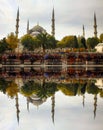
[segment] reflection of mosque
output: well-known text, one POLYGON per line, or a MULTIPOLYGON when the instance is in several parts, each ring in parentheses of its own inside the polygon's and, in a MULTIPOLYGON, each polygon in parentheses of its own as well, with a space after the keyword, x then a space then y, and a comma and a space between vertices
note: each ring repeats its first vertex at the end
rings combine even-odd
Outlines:
MULTIPOLYGON (((88 79, 92 77, 93 79, 98 78, 98 79, 103 77, 103 68, 97 68, 99 67, 91 68, 87 67, 89 68, 81 67, 75 67, 71 66, 69 67, 63 66, 65 67, 59 66, 44 66, 46 67, 38 66, 33 66, 35 67, 29 66, 24 67, 20 66, 21 67, 15 66, 16 67, 4 66, 6 67, 1 67, 0 70, 0 77, 3 77, 9 80, 11 79, 15 79, 17 80, 18 78, 19 84, 21 81, 21 85, 23 81, 31 79, 35 79, 39 80, 43 79, 44 76, 46 78, 44 79, 51 81, 49 80, 53 81, 54 80, 60 82, 68 82, 68 79, 74 79, 79 78, 81 79, 88 78, 88 79)), ((99 79, 97 84, 100 84, 101 82, 99 79)), ((103 80, 102 83, 103 85, 103 80)))
MULTIPOLYGON (((27 110, 30 111, 29 108, 30 110, 29 105, 31 103, 38 108, 38 107, 44 103, 45 101, 46 103, 46 98, 41 99, 41 97, 40 99, 37 95, 33 95, 29 97, 27 97, 27 110)), ((17 94, 15 98, 16 114, 18 123, 19 123, 19 117, 20 119, 19 115, 20 111, 19 104, 19 95, 17 94)), ((54 122, 55 107, 55 94, 51 97, 52 105, 51 111, 52 115, 51 114, 52 117, 53 124, 54 122)))
MULTIPOLYGON (((36 106, 37 106, 37 108, 45 102, 46 102, 46 98, 42 99, 40 98, 36 95, 31 95, 33 96, 27 97, 27 110, 30 111, 29 104, 31 103, 36 106)), ((51 115, 52 121, 54 124, 55 120, 55 104, 56 106, 55 99, 56 97, 54 93, 51 97, 51 103, 52 101, 51 106, 51 115)), ((20 119, 19 115, 20 111, 19 104, 19 95, 17 94, 15 99, 16 103, 16 106, 17 120, 19 124, 19 117, 20 119)), ((94 116, 94 120, 96 117, 97 103, 97 94, 95 94, 94 97, 94 111, 93 109, 94 116)), ((83 93, 83 100, 82 104, 83 102, 83 108, 85 105, 85 99, 86 97, 83 93)))
POLYGON ((36 95, 34 94, 29 97, 27 97, 27 108, 29 112, 29 103, 31 103, 36 106, 37 106, 37 107, 41 105, 45 102, 46 102, 46 98, 40 98, 36 95))

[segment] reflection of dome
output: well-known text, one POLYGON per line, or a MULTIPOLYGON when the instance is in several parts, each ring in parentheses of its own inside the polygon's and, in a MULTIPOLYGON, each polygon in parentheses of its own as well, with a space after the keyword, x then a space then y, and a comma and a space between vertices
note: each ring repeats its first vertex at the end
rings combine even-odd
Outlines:
POLYGON ((36 36, 41 33, 46 33, 46 30, 42 27, 37 24, 37 25, 33 27, 33 28, 29 30, 29 34, 33 35, 31 36, 36 36))
POLYGON ((40 99, 37 95, 33 95, 29 97, 28 100, 28 101, 32 103, 33 105, 38 106, 42 104, 46 101, 46 98, 41 99, 41 97, 40 99))

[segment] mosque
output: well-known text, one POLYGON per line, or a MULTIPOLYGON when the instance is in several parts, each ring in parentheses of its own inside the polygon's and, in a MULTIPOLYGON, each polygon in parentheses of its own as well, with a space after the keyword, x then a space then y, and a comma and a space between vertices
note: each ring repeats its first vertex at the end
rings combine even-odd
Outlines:
MULTIPOLYGON (((26 34, 29 34, 34 37, 38 35, 38 34, 45 33, 43 34, 47 33, 45 29, 39 25, 39 23, 36 23, 38 24, 34 26, 33 28, 29 29, 29 21, 28 19, 27 26, 27 30, 26 34)), ((52 20, 51 18, 52 24, 51 26, 52 28, 51 34, 54 38, 55 36, 55 16, 54 9, 53 7, 52 14, 52 20)), ((19 20, 20 22, 19 15, 19 8, 18 8, 16 22, 16 29, 15 33, 17 38, 18 38, 19 30, 19 20)), ((23 47, 19 41, 18 46, 15 50, 15 52, 22 52, 23 51, 23 47)))

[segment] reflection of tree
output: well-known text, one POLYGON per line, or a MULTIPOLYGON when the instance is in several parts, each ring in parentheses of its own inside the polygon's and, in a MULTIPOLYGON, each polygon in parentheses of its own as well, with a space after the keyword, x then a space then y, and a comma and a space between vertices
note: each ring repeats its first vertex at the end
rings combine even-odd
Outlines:
POLYGON ((92 83, 88 83, 87 88, 87 92, 90 94, 98 94, 100 90, 93 82, 92 83))
POLYGON ((75 84, 71 83, 69 84, 62 84, 58 85, 58 89, 62 91, 65 95, 71 96, 75 96, 77 93, 78 88, 78 84, 77 83, 75 84))
POLYGON ((102 97, 103 99, 103 90, 101 90, 100 93, 100 97, 102 97))
POLYGON ((21 94, 22 92, 25 96, 29 96, 36 92, 37 90, 38 83, 36 83, 33 81, 28 81, 28 82, 23 85, 25 86, 22 86, 21 90, 21 94))
POLYGON ((8 83, 4 78, 0 78, 0 91, 3 91, 1 92, 6 93, 6 88, 7 90, 8 83))
POLYGON ((56 83, 52 82, 48 83, 43 83, 40 87, 38 92, 37 93, 38 97, 44 98, 45 96, 45 98, 49 97, 55 93, 56 90, 57 92, 56 83))
POLYGON ((73 80, 71 83, 65 84, 61 83, 63 84, 59 84, 57 88, 62 91, 65 95, 71 96, 75 96, 76 94, 80 95, 84 95, 86 91, 88 94, 94 94, 94 95, 99 93, 100 92, 101 97, 103 94, 102 95, 103 92, 100 90, 102 89, 100 89, 95 85, 93 81, 88 81, 88 84, 87 81, 84 80, 84 82, 79 82, 79 81, 75 83, 73 80))
POLYGON ((44 80, 42 84, 40 83, 39 83, 32 81, 28 81, 28 82, 23 85, 25 86, 22 86, 21 91, 25 96, 29 96, 33 94, 35 94, 39 97, 41 98, 45 98, 49 97, 55 93, 56 90, 57 92, 56 83, 50 82, 52 83, 45 83, 45 82, 44 80))
POLYGON ((11 82, 8 86, 6 90, 7 95, 11 97, 12 99, 16 94, 17 96, 17 94, 19 90, 17 84, 15 82, 11 82))

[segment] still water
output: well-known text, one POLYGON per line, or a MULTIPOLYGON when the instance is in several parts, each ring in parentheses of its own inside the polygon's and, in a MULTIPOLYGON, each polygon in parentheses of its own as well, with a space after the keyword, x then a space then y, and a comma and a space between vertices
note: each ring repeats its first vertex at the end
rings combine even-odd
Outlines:
POLYGON ((0 130, 57 130, 70 130, 68 129, 77 130, 102 130, 103 128, 103 72, 102 68, 74 68, 66 68, 66 69, 58 67, 56 69, 52 68, 45 68, 47 69, 39 68, 12 68, 8 67, 0 69, 0 130))

